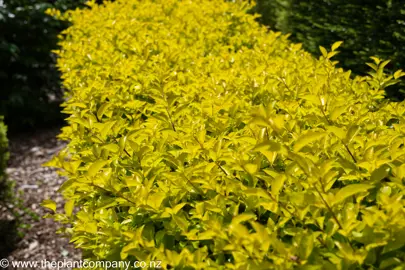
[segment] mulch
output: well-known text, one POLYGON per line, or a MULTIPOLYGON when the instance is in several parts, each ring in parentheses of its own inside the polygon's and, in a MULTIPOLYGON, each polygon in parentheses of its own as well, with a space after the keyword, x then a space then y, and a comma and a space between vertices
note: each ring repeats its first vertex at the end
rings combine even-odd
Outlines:
MULTIPOLYGON (((7 171, 10 179, 15 182, 15 191, 17 195, 21 200, 23 205, 36 215, 24 215, 23 219, 23 224, 29 224, 30 228, 20 229, 24 233, 22 237, 13 237, 14 231, 10 228, 5 227, 6 232, 0 232, 4 236, 0 241, 0 246, 8 247, 7 251, 2 250, 2 253, 8 252, 5 254, 0 254, 0 259, 6 258, 10 261, 67 261, 65 260, 77 261, 81 259, 81 254, 80 250, 74 248, 67 238, 57 234, 56 232, 60 225, 51 219, 47 219, 41 218, 50 211, 39 205, 45 199, 52 199, 57 202, 58 207, 63 207, 64 201, 62 197, 57 191, 65 179, 56 173, 55 169, 42 166, 42 164, 49 160, 66 145, 66 142, 59 141, 56 137, 60 132, 59 128, 51 128, 53 129, 41 130, 10 137, 10 159, 7 171)), ((0 220, 3 225, 5 224, 10 226, 15 223, 15 219, 6 208, 0 209, 0 220)), ((10 205, 8 206, 17 209, 21 208, 21 206, 10 205)), ((32 269, 30 268, 17 268, 20 269, 32 269)), ((14 268, 9 267, 9 269, 18 269, 14 268)))

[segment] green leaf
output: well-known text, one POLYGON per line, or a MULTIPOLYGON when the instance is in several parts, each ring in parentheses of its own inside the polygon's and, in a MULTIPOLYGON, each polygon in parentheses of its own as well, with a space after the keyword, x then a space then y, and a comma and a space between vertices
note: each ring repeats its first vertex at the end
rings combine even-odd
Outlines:
POLYGON ((352 184, 347 186, 346 186, 339 190, 334 197, 334 202, 332 203, 336 204, 339 203, 347 198, 352 196, 358 193, 366 192, 373 187, 372 185, 364 184, 352 184))

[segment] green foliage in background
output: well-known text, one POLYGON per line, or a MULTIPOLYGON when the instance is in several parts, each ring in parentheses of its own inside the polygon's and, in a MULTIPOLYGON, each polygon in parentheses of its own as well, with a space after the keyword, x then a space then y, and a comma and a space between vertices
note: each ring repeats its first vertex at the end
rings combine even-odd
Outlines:
POLYGON ((28 128, 51 124, 62 119, 59 106, 62 99, 62 92, 60 82, 60 75, 55 66, 55 57, 50 51, 57 48, 57 34, 69 25, 65 22, 59 21, 45 14, 45 10, 51 7, 56 7, 61 10, 65 10, 79 6, 85 1, 71 0, 46 1, 42 0, 4 0, 0 8, 0 79, 1 83, 0 100, 0 114, 4 115, 8 125, 11 130, 28 128))
POLYGON ((85 260, 161 260, 164 269, 402 269, 405 261, 405 102, 394 103, 384 99, 384 88, 397 82, 405 73, 398 71, 391 77, 384 72, 385 63, 376 58, 372 59, 370 76, 350 78, 350 73, 338 68, 331 58, 337 54, 340 42, 327 49, 320 47, 322 55, 318 60, 279 33, 269 32, 245 12, 252 8, 245 2, 154 0, 128 0, 59 15, 73 23, 64 33, 58 65, 63 74, 68 100, 63 104, 69 125, 64 128, 60 137, 70 141, 67 147, 47 165, 58 167, 67 179, 60 189, 67 201, 63 209, 58 209, 55 202, 46 199, 42 204, 56 213, 47 215, 65 225, 61 231, 68 234, 75 245, 83 250, 85 260))
POLYGON ((7 128, 4 123, 4 120, 2 116, 0 116, 0 187, 2 187, 6 179, 6 171, 8 159, 9 158, 8 145, 7 132, 7 128))
POLYGON ((13 248, 16 243, 25 235, 25 229, 28 229, 32 226, 23 221, 23 218, 29 216, 35 220, 39 219, 38 215, 24 205, 24 201, 21 197, 21 191, 17 195, 15 188, 15 182, 9 178, 6 172, 9 158, 9 144, 7 136, 7 127, 4 123, 4 118, 0 115, 0 206, 13 216, 14 220, 0 219, 0 243, 2 244, 0 247, 0 256, 5 256, 9 250, 13 248))
MULTIPOLYGON (((394 72, 398 69, 405 69, 405 2, 397 0, 350 1, 346 0, 309 0, 305 1, 295 0, 257 0, 257 5, 252 11, 262 15, 259 21, 284 33, 291 33, 291 40, 302 43, 305 49, 315 55, 320 56, 318 46, 326 46, 341 39, 344 43, 341 47, 341 53, 335 57, 339 62, 339 66, 351 70, 356 74, 364 75, 369 69, 363 64, 372 56, 392 60, 387 67, 389 71, 394 72)), ((405 96, 405 84, 387 88, 388 96, 392 99, 403 100, 405 96)))

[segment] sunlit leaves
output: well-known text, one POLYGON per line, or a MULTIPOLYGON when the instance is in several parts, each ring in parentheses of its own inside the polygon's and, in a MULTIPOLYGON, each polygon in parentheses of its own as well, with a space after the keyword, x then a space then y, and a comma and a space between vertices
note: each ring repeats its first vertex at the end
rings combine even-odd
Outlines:
POLYGON ((109 162, 105 160, 98 160, 92 164, 89 168, 88 171, 88 175, 91 177, 96 175, 100 170, 103 167, 109 162))
POLYGON ((296 141, 293 148, 294 152, 299 152, 302 148, 311 143, 321 139, 327 135, 327 133, 326 132, 322 132, 310 131, 300 136, 296 141))
MULTIPOLYGON (((73 228, 69 230, 73 243, 85 250, 87 258, 99 260, 108 258, 160 260, 171 268, 210 269, 287 269, 298 268, 337 269, 332 265, 340 265, 345 269, 361 266, 379 268, 377 261, 370 260, 384 245, 393 250, 394 266, 402 257, 398 247, 402 242, 394 239, 405 229, 403 182, 405 176, 404 123, 404 103, 394 104, 381 100, 381 90, 403 74, 397 72, 391 77, 383 72, 384 61, 375 58, 372 66, 376 70, 369 76, 350 79, 350 73, 337 68, 330 60, 342 42, 333 43, 330 52, 321 47, 323 57, 316 60, 279 33, 268 32, 259 26, 239 3, 203 0, 198 2, 169 0, 143 1, 131 0, 74 12, 69 16, 73 24, 62 41, 59 61, 68 98, 64 105, 69 125, 63 129, 61 137, 70 141, 68 146, 49 164, 62 169, 67 179, 60 190, 68 200, 64 212, 53 217, 73 228)), ((49 209, 55 210, 53 203, 45 202, 49 209)))
POLYGON ((344 200, 349 197, 353 196, 353 195, 358 193, 367 192, 370 188, 374 187, 373 186, 365 184, 351 184, 353 185, 348 185, 344 187, 337 192, 334 197, 334 204, 336 204, 344 200))
POLYGON ((42 206, 51 210, 54 212, 56 211, 56 203, 54 201, 47 199, 49 200, 45 200, 41 203, 41 207, 42 206))

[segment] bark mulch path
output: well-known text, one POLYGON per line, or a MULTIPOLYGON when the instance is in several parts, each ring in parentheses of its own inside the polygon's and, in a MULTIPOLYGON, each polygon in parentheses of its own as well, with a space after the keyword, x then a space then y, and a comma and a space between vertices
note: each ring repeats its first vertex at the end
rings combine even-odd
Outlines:
MULTIPOLYGON (((54 169, 41 166, 65 146, 65 142, 58 141, 56 137, 60 132, 59 128, 45 130, 40 130, 33 132, 16 136, 9 138, 10 142, 10 160, 7 172, 10 180, 15 181, 15 191, 22 194, 18 196, 22 199, 23 205, 38 216, 38 218, 27 216, 23 218, 25 224, 30 224, 32 228, 26 228, 23 237, 17 240, 12 250, 8 250, 8 254, 4 254, 9 261, 35 261, 40 262, 44 260, 49 261, 77 261, 81 259, 81 253, 71 245, 67 239, 62 237, 55 232, 60 226, 51 219, 43 219, 42 216, 49 211, 39 206, 44 199, 52 199, 56 201, 59 207, 63 206, 63 197, 56 192, 65 179, 56 174, 54 169)), ((12 224, 13 217, 9 214, 7 210, 0 208, 0 221, 12 224)), ((6 230, 6 234, 10 234, 8 240, 5 236, 0 241, 0 246, 11 245, 11 231, 6 230)), ((36 269, 27 267, 23 268, 12 268, 10 265, 9 269, 36 269)))

